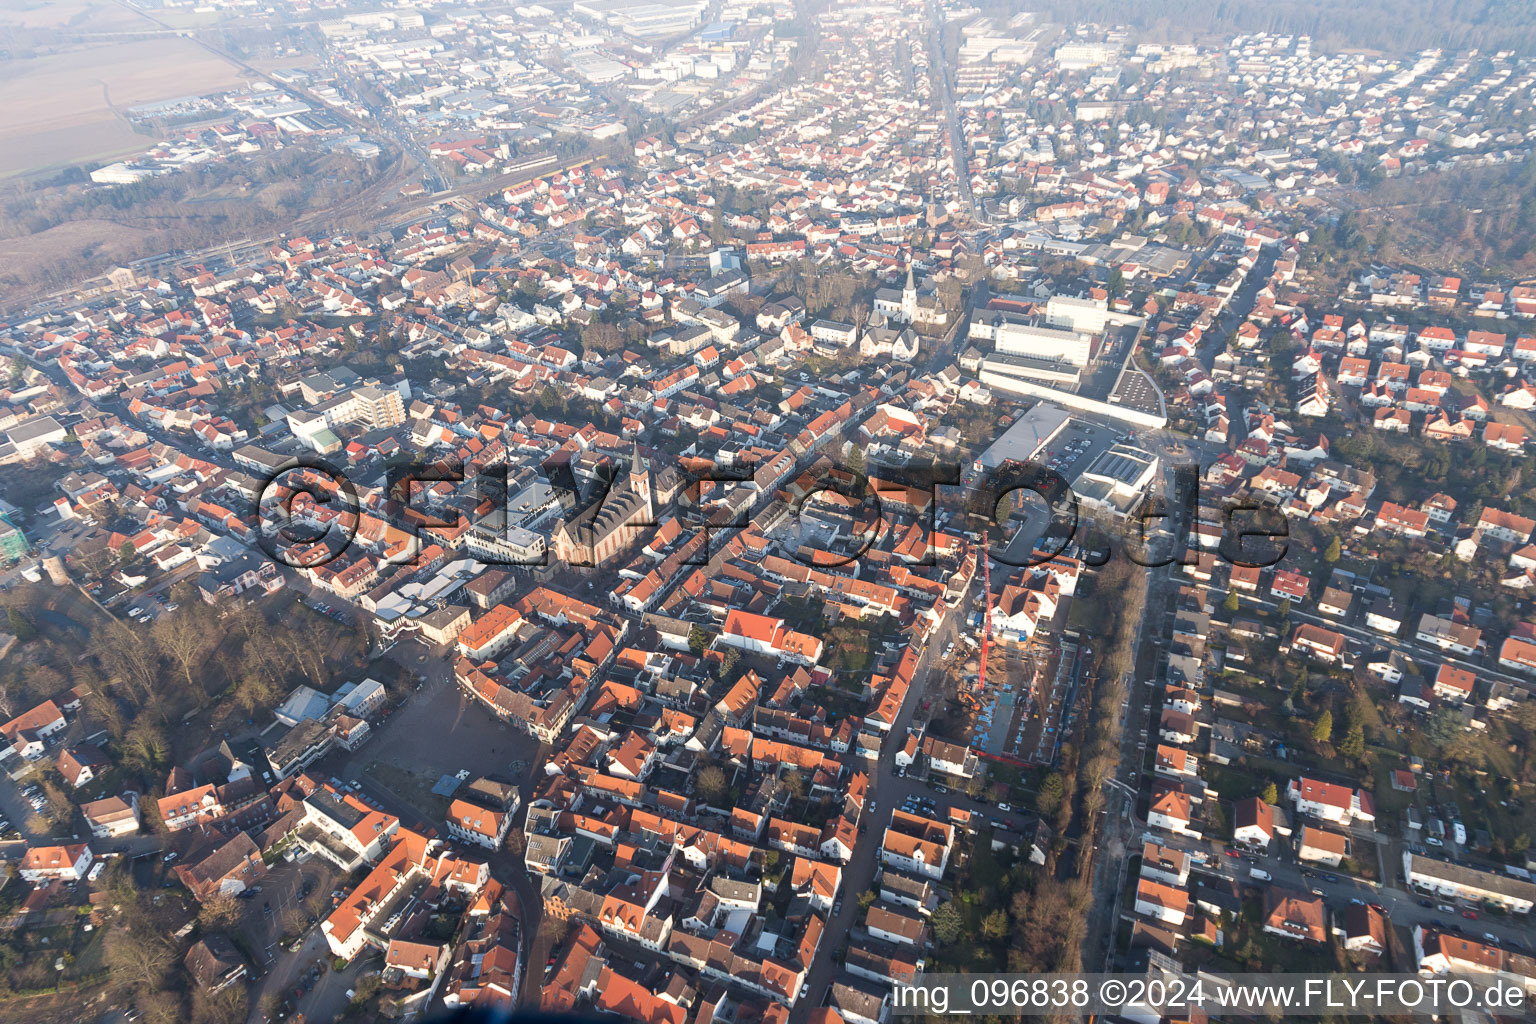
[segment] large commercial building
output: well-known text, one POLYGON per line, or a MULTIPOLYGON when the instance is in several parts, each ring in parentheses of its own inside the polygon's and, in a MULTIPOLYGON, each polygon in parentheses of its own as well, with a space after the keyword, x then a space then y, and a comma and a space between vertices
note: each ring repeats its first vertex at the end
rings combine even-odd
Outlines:
POLYGON ((1048 324, 1074 331, 1090 334, 1101 334, 1115 318, 1104 300, 1078 298, 1066 296, 1053 296, 1047 301, 1045 317, 1048 324))
POLYGON ((990 341, 996 353, 1026 357, 1052 363, 1064 363, 1077 367, 1085 366, 1092 356, 1093 340, 1091 333, 1050 323, 1040 317, 995 310, 983 310, 973 316, 968 336, 972 341, 990 341))
POLYGON ((1076 367, 1086 366, 1092 354, 1093 340, 1089 333, 1040 324, 1010 323, 998 324, 994 341, 995 351, 1005 355, 1015 355, 1052 362, 1066 363, 1076 367))
POLYGON ((53 416, 40 416, 5 430, 8 452, 0 452, 0 456, 10 455, 10 459, 0 458, 0 461, 25 460, 39 456, 47 448, 64 440, 68 431, 53 416))
POLYGON ((1010 393, 1019 393, 1026 384, 1042 385, 1065 392, 1075 392, 1081 381, 1081 369, 1075 364, 1017 355, 995 354, 983 360, 979 366, 978 380, 990 388, 999 388, 1010 393))
POLYGON ((1119 47, 1113 44, 1092 42, 1075 42, 1062 45, 1055 50, 1053 56, 1059 66, 1064 70, 1085 70, 1098 67, 1112 62, 1118 57, 1119 47))
POLYGON ((1134 513, 1146 494, 1159 469, 1159 458, 1136 446, 1120 443, 1103 452, 1071 485, 1082 506, 1090 510, 1101 509, 1123 516, 1134 513))
MULTIPOLYGON (((1043 311, 1021 312, 1004 308, 990 308, 976 312, 970 324, 968 339, 977 342, 990 342, 993 351, 981 362, 977 377, 985 384, 1018 394, 1029 390, 1019 384, 1032 382, 1060 390, 1075 391, 1081 380, 1082 371, 1099 352, 1105 332, 1111 328, 1139 323, 1139 318, 1110 310, 1105 299, 1052 296, 1045 304, 1043 311)), ((1029 309, 1028 304, 1013 303, 1019 309, 1029 309)))
POLYGON ((1010 462, 1027 463, 1058 435, 1068 423, 1070 415, 1065 409, 1047 402, 1039 402, 1021 416, 967 467, 964 480, 967 486, 973 485, 1004 464, 1010 462))
POLYGON ((292 433, 323 454, 340 448, 340 441, 330 428, 353 423, 370 430, 399 426, 405 419, 404 397, 398 389, 365 385, 327 399, 307 409, 288 413, 287 422, 292 433))
POLYGON ((697 25, 708 6, 707 0, 579 0, 572 7, 575 13, 603 23, 617 30, 642 38, 673 35, 687 30, 697 25))

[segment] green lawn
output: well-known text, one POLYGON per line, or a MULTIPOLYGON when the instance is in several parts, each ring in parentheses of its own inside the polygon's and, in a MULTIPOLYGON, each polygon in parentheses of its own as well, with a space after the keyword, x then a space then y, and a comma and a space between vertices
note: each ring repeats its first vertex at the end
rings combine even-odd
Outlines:
POLYGON ((1260 795, 1268 781, 1275 781, 1278 789, 1283 789, 1283 781, 1273 776, 1266 776, 1237 765, 1223 765, 1208 763, 1203 767, 1208 785, 1218 793, 1219 798, 1225 801, 1233 801, 1260 795))

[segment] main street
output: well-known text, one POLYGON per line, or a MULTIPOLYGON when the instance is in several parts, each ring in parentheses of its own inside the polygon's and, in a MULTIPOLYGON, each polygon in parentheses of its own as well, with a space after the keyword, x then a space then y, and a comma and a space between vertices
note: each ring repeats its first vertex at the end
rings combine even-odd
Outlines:
POLYGON ((980 223, 982 219, 971 187, 967 145, 964 132, 952 94, 951 73, 944 58, 944 24, 941 10, 935 5, 930 11, 930 28, 928 37, 930 66, 939 89, 944 121, 950 138, 952 160, 957 189, 973 222, 980 223))
MULTIPOLYGON (((1093 881, 1094 904, 1084 945, 1083 963, 1109 969, 1114 952, 1115 916, 1126 881, 1129 858, 1139 847, 1139 833, 1135 821, 1153 702, 1146 697, 1156 680, 1165 677, 1165 649, 1159 644, 1170 623, 1173 600, 1179 585, 1179 563, 1148 569, 1146 597, 1133 644, 1132 672, 1125 681, 1127 698, 1122 707, 1120 745, 1115 771, 1107 787, 1096 848, 1083 854, 1095 857, 1093 881)), ((1163 430, 1146 432, 1137 440, 1162 460, 1160 485, 1165 504, 1174 518, 1169 522, 1174 540, 1172 555, 1181 555, 1185 546, 1176 539, 1187 536, 1191 524, 1183 522, 1184 498, 1176 488, 1175 460, 1194 460, 1198 473, 1227 447, 1163 430)), ((1274 254, 1263 252, 1242 285, 1204 336, 1198 354, 1206 367, 1225 346, 1228 335, 1245 320, 1274 265, 1274 254)), ((1242 423, 1242 399, 1237 390, 1229 388, 1232 445, 1246 433, 1242 423)), ((1220 244, 1219 238, 1206 247, 1200 260, 1192 260, 1184 284, 1220 244)))
MULTIPOLYGON (((1096 846, 1082 855, 1094 857, 1093 904, 1084 941, 1083 962, 1095 969, 1109 970, 1115 932, 1115 916, 1130 857, 1139 847, 1134 818, 1141 779, 1151 707, 1143 689, 1163 677, 1160 642, 1178 585, 1178 561, 1166 565, 1147 569, 1147 590, 1132 645, 1132 671, 1125 681, 1126 698, 1120 712, 1120 742, 1115 770, 1106 788, 1096 846)), ((1152 534, 1173 537, 1172 550, 1150 543, 1152 557, 1180 556, 1186 546, 1178 540, 1188 536, 1187 510, 1178 491, 1176 458, 1194 456, 1198 468, 1213 451, 1207 443, 1179 438, 1164 430, 1144 433, 1137 441, 1159 457, 1161 464, 1157 495, 1170 516, 1165 527, 1152 534)), ((1113 557, 1126 557, 1126 551, 1116 551, 1113 557)))
POLYGON ((838 969, 836 953, 846 948, 849 934, 861 912, 856 895, 869 888, 875 877, 883 821, 889 820, 889 810, 921 787, 917 781, 896 776, 894 756, 904 743, 915 712, 936 668, 942 670, 943 651, 957 636, 971 595, 969 590, 949 609, 919 657, 910 688, 889 733, 884 738, 877 763, 872 771, 869 793, 861 820, 861 831, 850 861, 843 865, 841 910, 830 918, 823 933, 817 957, 806 977, 807 995, 795 1003, 790 1015, 790 1024, 804 1024, 811 1010, 824 1004, 829 987, 838 969), (863 832, 863 823, 868 823, 868 832, 863 832))
POLYGON ((1082 855, 1094 857, 1093 893, 1094 899, 1085 940, 1083 962, 1093 969, 1107 970, 1113 952, 1114 916, 1131 854, 1137 847, 1135 816, 1148 716, 1138 679, 1152 680, 1147 663, 1156 657, 1148 632, 1149 609, 1166 607, 1171 594, 1168 569, 1150 570, 1145 601, 1133 645, 1133 671, 1126 681, 1127 698, 1122 715, 1119 755, 1113 776, 1105 789, 1105 799, 1095 847, 1082 855))

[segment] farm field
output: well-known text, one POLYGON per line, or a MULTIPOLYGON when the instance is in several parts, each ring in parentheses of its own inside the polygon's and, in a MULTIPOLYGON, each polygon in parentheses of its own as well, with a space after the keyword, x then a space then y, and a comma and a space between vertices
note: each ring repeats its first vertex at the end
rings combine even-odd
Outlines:
POLYGON ((130 30, 150 27, 141 16, 110 0, 0 0, 0 27, 11 29, 40 30, 71 28, 81 31, 101 32, 126 29, 130 30))
POLYGON ((67 52, 0 63, 0 178, 90 160, 107 161, 146 147, 153 139, 135 133, 119 112, 131 106, 239 86, 246 78, 237 68, 207 52, 190 40, 161 38, 83 47, 67 52))
POLYGON ((120 261, 134 258, 142 253, 144 231, 104 219, 87 219, 64 223, 34 234, 0 238, 0 264, 23 260, 46 264, 65 259, 80 258, 93 254, 120 261))

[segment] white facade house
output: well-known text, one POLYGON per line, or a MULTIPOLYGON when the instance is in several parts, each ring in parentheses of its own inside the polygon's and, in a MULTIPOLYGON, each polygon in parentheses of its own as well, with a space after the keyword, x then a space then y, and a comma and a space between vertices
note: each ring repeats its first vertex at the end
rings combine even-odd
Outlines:
POLYGON ((1188 911, 1189 897, 1187 891, 1143 877, 1138 884, 1135 906, 1136 913, 1174 927, 1179 927, 1184 924, 1188 911))
POLYGON ((81 843, 72 844, 34 847, 27 849, 20 862, 19 874, 26 882, 35 883, 57 880, 64 881, 78 881, 86 875, 93 861, 93 855, 88 845, 81 843))
POLYGON ((128 790, 120 796, 89 802, 81 806, 81 810, 94 838, 116 838, 138 832, 141 824, 138 794, 128 790))
POLYGON ((1347 787, 1301 777, 1290 782, 1286 793, 1298 812, 1313 815, 1324 820, 1346 824, 1352 822, 1370 823, 1375 821, 1374 801, 1370 793, 1363 790, 1352 790, 1347 787))

